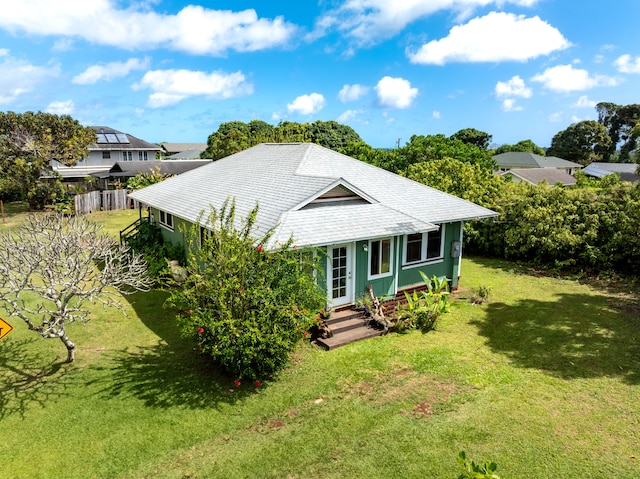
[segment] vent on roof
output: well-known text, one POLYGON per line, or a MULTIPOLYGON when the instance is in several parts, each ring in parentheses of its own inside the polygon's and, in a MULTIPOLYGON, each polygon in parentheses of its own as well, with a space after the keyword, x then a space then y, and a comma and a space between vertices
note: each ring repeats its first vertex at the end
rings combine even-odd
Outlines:
POLYGON ((334 206, 348 202, 351 204, 365 204, 369 202, 343 185, 336 185, 336 186, 327 191, 310 202, 300 209, 309 209, 324 206, 334 206))

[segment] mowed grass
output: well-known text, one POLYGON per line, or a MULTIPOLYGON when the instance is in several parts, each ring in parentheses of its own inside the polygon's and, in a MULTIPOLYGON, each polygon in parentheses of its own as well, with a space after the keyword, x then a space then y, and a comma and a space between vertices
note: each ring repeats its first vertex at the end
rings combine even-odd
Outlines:
MULTIPOLYGON (((435 332, 392 334, 326 352, 304 343, 296 353, 289 367, 275 380, 233 387, 233 378, 221 376, 180 337, 171 311, 163 308, 166 292, 139 293, 125 298, 127 317, 115 310, 96 309, 89 324, 72 324, 67 331, 78 346, 75 364, 61 364, 66 352, 58 340, 42 340, 13 318, 14 331, 0 342, 0 478, 455 478, 462 471, 455 458, 461 449, 477 461, 497 461, 501 478, 635 478, 640 468, 640 305, 632 287, 607 291, 577 282, 535 275, 509 262, 480 259, 463 260, 462 287, 435 332), (470 304, 471 289, 483 285, 493 286, 489 304, 478 306, 470 304)), ((123 218, 123 225, 107 214, 114 233, 136 218, 123 218)))

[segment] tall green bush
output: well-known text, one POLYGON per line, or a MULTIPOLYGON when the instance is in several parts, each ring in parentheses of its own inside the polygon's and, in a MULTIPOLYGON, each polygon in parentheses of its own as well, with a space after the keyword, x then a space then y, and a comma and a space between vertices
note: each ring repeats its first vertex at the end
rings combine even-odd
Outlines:
POLYGON ((290 354, 314 323, 317 312, 325 305, 325 297, 312 276, 312 271, 317 270, 317 256, 310 250, 296 248, 291 241, 267 250, 273 231, 258 236, 255 224, 257 207, 244 219, 235 218, 235 202, 225 204, 219 212, 213 208, 208 218, 206 229, 192 228, 185 232, 190 253, 187 263, 188 274, 183 286, 172 293, 168 303, 178 308, 178 322, 184 336, 193 339, 201 353, 212 357, 220 367, 235 378, 257 379, 270 377, 287 364, 290 354))

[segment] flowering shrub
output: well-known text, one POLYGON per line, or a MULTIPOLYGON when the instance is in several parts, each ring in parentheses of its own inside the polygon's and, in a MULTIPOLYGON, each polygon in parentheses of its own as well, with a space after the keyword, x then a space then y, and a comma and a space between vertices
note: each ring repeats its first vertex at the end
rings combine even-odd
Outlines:
POLYGON ((326 298, 309 272, 317 268, 315 256, 302 248, 293 249, 288 243, 267 251, 272 230, 257 238, 253 230, 258 207, 243 221, 235 221, 235 206, 232 202, 223 207, 219 214, 213 209, 207 221, 208 229, 204 235, 197 228, 184 232, 190 252, 187 266, 189 273, 184 283, 171 294, 168 303, 178 309, 178 322, 184 336, 193 339, 202 353, 211 356, 226 372, 239 380, 245 378, 253 380, 268 378, 287 364, 290 354, 315 320, 315 314, 324 304, 326 298))

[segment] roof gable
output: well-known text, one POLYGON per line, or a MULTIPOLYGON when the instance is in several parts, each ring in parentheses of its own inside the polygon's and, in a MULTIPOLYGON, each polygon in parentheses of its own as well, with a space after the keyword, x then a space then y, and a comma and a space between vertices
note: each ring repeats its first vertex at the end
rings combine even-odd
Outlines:
POLYGON ((390 234, 403 234, 434 229, 434 223, 449 222, 496 216, 495 212, 312 143, 281 143, 277 144, 261 144, 135 192, 130 196, 142 203, 165 211, 193 223, 202 222, 202 215, 212 206, 218 209, 231 198, 235 199, 237 218, 244 218, 258 204, 256 223, 260 234, 275 228, 273 242, 286 242, 291 236, 299 246, 325 244, 328 238, 352 241, 366 233, 366 237, 379 237, 390 234))

